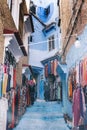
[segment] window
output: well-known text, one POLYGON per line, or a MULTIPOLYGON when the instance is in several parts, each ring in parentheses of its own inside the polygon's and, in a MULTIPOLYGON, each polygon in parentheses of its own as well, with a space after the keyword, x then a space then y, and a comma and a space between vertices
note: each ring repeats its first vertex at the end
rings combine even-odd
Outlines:
POLYGON ((54 36, 51 36, 48 40, 48 48, 50 52, 52 50, 55 49, 54 38, 54 36))
POLYGON ((9 7, 10 11, 12 11, 12 0, 7 0, 7 3, 9 7))

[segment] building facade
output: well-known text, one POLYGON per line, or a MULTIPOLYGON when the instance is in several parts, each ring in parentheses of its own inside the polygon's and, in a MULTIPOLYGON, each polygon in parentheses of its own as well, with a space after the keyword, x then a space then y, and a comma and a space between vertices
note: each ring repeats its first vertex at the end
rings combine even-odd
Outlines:
POLYGON ((54 2, 53 0, 49 1, 35 1, 31 2, 30 14, 31 13, 33 18, 34 28, 35 32, 31 34, 30 39, 30 45, 29 43, 30 51, 30 64, 33 68, 33 70, 38 71, 35 73, 39 73, 37 75, 37 97, 42 99, 42 96, 44 100, 44 83, 46 79, 45 74, 45 65, 49 63, 47 62, 44 64, 43 65, 41 61, 45 61, 45 60, 50 58, 54 56, 58 50, 59 49, 61 48, 59 40, 60 33, 60 29, 58 27, 58 5, 57 0, 54 2), (43 96, 40 95, 40 93, 42 94, 43 92, 43 96))
MULTIPOLYGON (((61 63, 66 64, 66 68, 67 70, 65 80, 65 94, 66 96, 65 101, 65 105, 68 107, 65 107, 64 112, 69 114, 68 115, 72 118, 73 118, 72 108, 73 104, 73 92, 77 83, 81 84, 81 85, 84 91, 86 84, 86 61, 87 56, 86 49, 87 51, 86 42, 86 38, 87 30, 86 32, 87 24, 86 17, 87 19, 86 11, 87 1, 80 0, 76 1, 72 0, 71 1, 67 0, 65 3, 64 0, 60 0, 59 2, 60 10, 60 23, 61 33, 62 51, 61 58, 62 56, 61 63), (81 44, 76 43, 77 38, 79 39, 80 43, 81 44), (81 72, 81 67, 82 63, 84 67, 82 67, 83 69, 81 72), (73 85, 72 83, 73 81, 73 85)), ((86 120, 85 118, 85 123, 87 124, 86 120)), ((86 106, 86 101, 85 103, 86 106)), ((86 96, 85 99, 86 100, 86 96)), ((85 91, 84 92, 85 94, 85 91)))
POLYGON ((0 128, 4 130, 6 130, 6 126, 12 128, 16 125, 19 119, 19 118, 23 113, 25 108, 21 109, 22 104, 23 102, 23 98, 21 98, 20 91, 22 87, 22 70, 25 69, 23 65, 24 64, 28 65, 28 38, 33 29, 31 16, 30 18, 29 13, 29 8, 27 11, 26 1, 24 0, 2 0, 4 1, 0 1, 0 103, 3 104, 1 109, 0 107, 1 114, 3 112, 4 116, 5 117, 1 117, 0 115, 0 128), (10 106, 8 106, 9 104, 9 99, 10 101, 10 106), (17 96, 19 96, 18 100, 17 97, 17 96), (9 114, 10 111, 10 116, 9 114))

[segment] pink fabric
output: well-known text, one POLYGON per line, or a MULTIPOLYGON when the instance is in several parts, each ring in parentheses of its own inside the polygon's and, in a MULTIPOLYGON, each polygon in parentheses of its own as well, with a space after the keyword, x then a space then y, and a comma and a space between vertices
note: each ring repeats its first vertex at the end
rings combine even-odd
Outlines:
POLYGON ((79 121, 80 117, 80 89, 78 88, 79 89, 75 89, 73 93, 73 109, 72 107, 73 111, 74 123, 74 126, 78 126, 79 121))

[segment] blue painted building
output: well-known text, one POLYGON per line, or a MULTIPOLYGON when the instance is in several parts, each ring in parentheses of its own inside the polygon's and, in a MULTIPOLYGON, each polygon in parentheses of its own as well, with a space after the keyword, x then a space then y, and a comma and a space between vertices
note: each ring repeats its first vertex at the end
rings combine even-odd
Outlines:
POLYGON ((29 53, 30 51, 29 59, 29 63, 32 67, 34 72, 35 78, 36 76, 37 88, 37 97, 41 99, 44 99, 44 83, 45 79, 44 70, 44 65, 40 62, 46 59, 54 56, 60 48, 61 47, 60 44, 59 40, 60 34, 60 30, 58 26, 58 9, 57 0, 44 0, 36 1, 38 0, 33 0, 30 12, 32 16, 34 25, 34 33, 32 33, 29 39, 30 39, 29 44, 29 53))
POLYGON ((66 59, 67 67, 66 82, 66 92, 67 100, 66 98, 67 104, 67 109, 66 114, 67 112, 69 116, 72 117, 72 103, 69 99, 68 94, 68 80, 69 70, 75 67, 77 66, 75 65, 77 65, 83 60, 86 58, 87 58, 87 36, 86 38, 87 34, 87 27, 86 25, 83 31, 78 37, 78 38, 80 42, 80 46, 78 47, 75 46, 75 44, 72 45, 67 54, 66 59))

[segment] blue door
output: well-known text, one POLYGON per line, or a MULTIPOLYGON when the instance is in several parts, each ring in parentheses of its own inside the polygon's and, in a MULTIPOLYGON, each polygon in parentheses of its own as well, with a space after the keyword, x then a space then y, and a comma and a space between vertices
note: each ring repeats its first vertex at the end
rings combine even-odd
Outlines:
POLYGON ((44 81, 42 79, 40 82, 40 89, 39 89, 40 91, 39 96, 40 94, 40 99, 42 99, 43 101, 44 97, 44 81))

